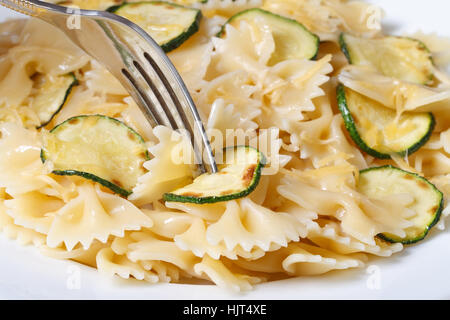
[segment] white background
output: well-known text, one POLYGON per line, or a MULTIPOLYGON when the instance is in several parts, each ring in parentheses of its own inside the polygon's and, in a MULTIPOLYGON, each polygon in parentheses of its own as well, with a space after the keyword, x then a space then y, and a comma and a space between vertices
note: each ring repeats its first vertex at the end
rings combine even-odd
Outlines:
MULTIPOLYGON (((292 279, 259 285, 253 291, 242 294, 236 294, 211 285, 150 284, 137 281, 105 278, 92 269, 73 262, 54 260, 40 255, 37 249, 30 246, 24 247, 0 234, 0 299, 151 299, 347 299, 450 299, 450 230, 443 231, 433 230, 427 239, 418 245, 409 247, 401 253, 387 259, 378 258, 370 261, 366 268, 357 270, 330 273, 324 276, 292 279), (373 278, 379 278, 379 290, 370 285, 373 278), (77 283, 72 281, 79 274, 79 289, 77 283)), ((420 30, 450 36, 450 2, 446 0, 372 0, 371 2, 381 5, 387 14, 384 24, 392 33, 413 32, 420 30)), ((0 21, 13 15, 10 10, 0 7, 0 21)))

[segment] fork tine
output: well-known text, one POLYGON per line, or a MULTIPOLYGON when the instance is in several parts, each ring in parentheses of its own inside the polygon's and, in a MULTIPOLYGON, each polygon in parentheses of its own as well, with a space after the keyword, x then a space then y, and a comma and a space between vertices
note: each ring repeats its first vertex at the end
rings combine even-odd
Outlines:
POLYGON ((142 67, 137 61, 133 61, 133 64, 143 77, 148 84, 163 110, 169 121, 170 125, 174 130, 179 129, 175 119, 170 111, 170 109, 161 93, 158 90, 156 86, 152 80, 142 67))
MULTIPOLYGON (((172 100, 178 112, 183 118, 185 122, 185 128, 189 130, 192 138, 192 144, 198 158, 202 172, 206 172, 205 163, 209 172, 217 173, 217 166, 207 134, 202 121, 193 101, 186 86, 174 66, 158 45, 156 45, 156 50, 153 45, 150 47, 161 64, 155 62, 155 59, 145 51, 143 53, 145 58, 150 64, 153 70, 155 70, 161 80, 169 93, 172 100), (179 94, 176 93, 171 84, 171 82, 175 84, 179 94), (186 107, 189 111, 188 113, 192 121, 187 121, 188 117, 186 115, 186 107), (205 154, 205 158, 203 157, 201 145, 204 147, 205 154), (162 71, 160 66, 164 67, 166 72, 162 71), (171 77, 169 82, 167 76, 171 77), (184 107, 180 100, 184 102, 184 107), (200 141, 195 141, 197 137, 200 141), (199 158, 198 153, 200 153, 199 158)), ((148 44, 154 43, 149 38, 148 44)))
POLYGON ((150 57, 152 64, 144 66, 149 70, 145 70, 143 66, 134 59, 132 63, 136 70, 130 69, 131 73, 127 70, 123 68, 122 72, 126 77, 138 93, 143 102, 145 107, 141 106, 144 112, 150 113, 155 120, 157 124, 169 126, 174 130, 180 129, 184 129, 188 132, 194 151, 195 159, 202 172, 207 172, 203 163, 201 153, 197 144, 195 132, 177 96, 169 82, 160 69, 150 57), (172 102, 170 108, 167 102, 172 102), (155 82, 158 81, 160 90, 155 82), (155 101, 150 97, 154 95, 155 101), (161 117, 161 111, 165 117, 161 117), (157 107, 162 108, 159 111, 157 107), (149 75, 150 71, 152 76, 149 75))
MULTIPOLYGON (((159 67, 151 57, 148 53, 144 52, 144 56, 150 64, 152 68, 155 72, 161 81, 168 93, 172 102, 175 107, 178 114, 181 118, 181 121, 184 129, 185 129, 189 132, 192 145, 193 145, 194 149, 198 148, 196 144, 194 128, 192 127, 190 122, 184 110, 184 109, 179 100, 171 85, 159 67)), ((200 156, 199 163, 202 163, 201 154, 200 156)))
MULTIPOLYGON (((190 119, 171 84, 156 62, 151 57, 147 52, 142 53, 149 64, 142 65, 134 59, 131 64, 136 68, 138 74, 133 72, 134 76, 140 80, 134 79, 130 80, 143 98, 146 103, 147 109, 151 109, 151 113, 157 115, 161 112, 156 110, 156 106, 149 97, 149 93, 154 96, 161 110, 166 117, 168 121, 159 120, 158 123, 168 126, 175 130, 179 129, 183 129, 187 131, 194 150, 195 159, 202 173, 207 171, 202 157, 203 145, 208 155, 212 156, 212 151, 207 138, 203 139, 202 135, 206 136, 202 123, 198 121, 199 115, 196 120, 194 114, 188 114, 192 117, 190 119), (196 134, 196 127, 201 130, 200 134, 196 134)), ((214 161, 212 162, 211 171, 216 172, 217 168, 214 161)), ((132 78, 129 72, 127 72, 128 77, 132 78)))
POLYGON ((122 73, 128 81, 130 86, 134 89, 135 94, 133 97, 141 101, 141 103, 138 103, 138 106, 146 105, 150 108, 140 108, 144 115, 150 122, 153 127, 157 125, 163 125, 164 123, 160 116, 158 112, 155 112, 154 106, 152 102, 140 88, 136 81, 130 73, 126 69, 122 69, 122 73))

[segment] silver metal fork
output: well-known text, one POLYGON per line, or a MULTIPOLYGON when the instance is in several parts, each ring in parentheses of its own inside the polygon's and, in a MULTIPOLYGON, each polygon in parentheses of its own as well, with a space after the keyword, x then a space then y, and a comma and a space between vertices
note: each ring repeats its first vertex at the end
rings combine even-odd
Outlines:
POLYGON ((195 160, 202 172, 217 172, 217 168, 210 144, 196 107, 183 81, 175 68, 167 56, 155 41, 141 28, 127 19, 105 11, 83 10, 65 7, 36 0, 0 0, 1 5, 24 14, 41 19, 63 31, 73 42, 109 70, 121 83, 134 99, 152 126, 163 125, 188 132, 195 152, 195 160), (72 22, 77 18, 78 24, 72 22))

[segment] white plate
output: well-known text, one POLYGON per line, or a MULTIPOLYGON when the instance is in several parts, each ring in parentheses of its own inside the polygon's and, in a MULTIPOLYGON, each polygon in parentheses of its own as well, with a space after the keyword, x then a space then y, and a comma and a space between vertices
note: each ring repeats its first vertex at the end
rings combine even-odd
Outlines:
MULTIPOLYGON (((53 298, 62 299, 319 299, 450 299, 450 231, 433 230, 427 240, 390 258, 371 260, 365 269, 331 273, 325 276, 298 278, 259 285, 251 292, 237 295, 211 285, 148 284, 143 282, 104 278, 93 269, 68 261, 55 260, 41 256, 34 247, 24 247, 0 234, 0 299, 48 299, 53 298)), ((436 32, 441 35, 450 36, 450 20, 448 16, 450 9, 450 2, 441 0, 372 0, 371 2, 381 5, 387 13, 385 23, 393 33, 414 32, 420 29, 426 32, 436 32)), ((0 13, 1 20, 14 15, 2 6, 0 13)))

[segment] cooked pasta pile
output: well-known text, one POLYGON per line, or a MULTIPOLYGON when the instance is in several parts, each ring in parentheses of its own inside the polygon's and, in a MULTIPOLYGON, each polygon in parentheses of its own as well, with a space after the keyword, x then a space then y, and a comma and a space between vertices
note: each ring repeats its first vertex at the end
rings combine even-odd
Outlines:
MULTIPOLYGON (((0 25, 0 231, 24 244, 33 244, 45 255, 59 259, 70 259, 98 269, 102 273, 151 282, 193 282, 192 278, 210 281, 220 286, 237 291, 250 290, 254 284, 297 276, 321 275, 329 271, 363 267, 372 256, 388 257, 405 249, 405 245, 384 240, 378 234, 389 233, 402 238, 410 224, 412 198, 407 195, 372 198, 358 190, 360 171, 368 168, 391 165, 426 178, 444 194, 443 217, 450 213, 447 202, 450 192, 450 80, 443 71, 449 62, 448 47, 442 48, 445 41, 434 35, 416 34, 430 49, 434 59, 433 82, 425 85, 399 80, 365 66, 350 65, 339 47, 339 36, 343 31, 357 37, 376 38, 384 36, 381 28, 372 21, 373 6, 359 1, 331 0, 209 0, 205 3, 193 1, 171 0, 203 11, 198 31, 168 55, 187 85, 208 130, 217 129, 227 135, 227 129, 243 129, 253 139, 269 128, 276 135, 270 148, 265 148, 265 156, 279 164, 265 169, 256 190, 244 198, 208 204, 197 204, 163 201, 163 195, 195 177, 196 167, 190 164, 173 162, 171 155, 182 139, 172 139, 179 134, 164 126, 150 127, 137 106, 118 81, 97 62, 78 49, 58 30, 38 20, 12 20, 0 25), (145 171, 128 197, 122 196, 91 180, 82 177, 52 174, 52 164, 40 159, 43 139, 53 127, 74 116, 102 114, 122 121, 143 136, 151 158, 143 164, 145 171), (392 155, 391 159, 378 159, 361 150, 350 136, 338 107, 336 88, 339 83, 391 109, 399 116, 404 112, 433 112, 436 123, 427 143, 411 155, 392 155), (215 37, 229 17, 254 6, 298 21, 321 39, 318 55, 313 60, 291 58, 273 63, 270 58, 278 45, 270 28, 246 23, 225 25, 226 36, 215 37), (78 81, 61 110, 43 127, 36 108, 36 73, 46 75, 50 81, 72 72, 78 81)), ((79 1, 83 8, 107 8, 111 1, 79 1)), ((442 217, 437 228, 444 227, 442 217)))

